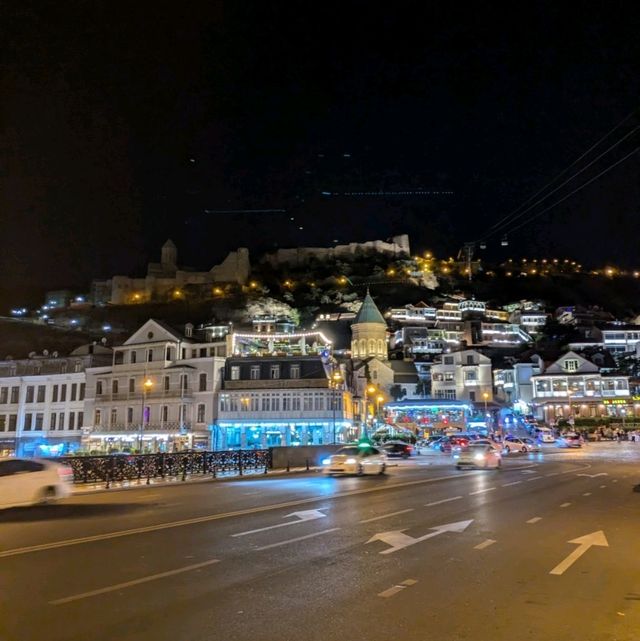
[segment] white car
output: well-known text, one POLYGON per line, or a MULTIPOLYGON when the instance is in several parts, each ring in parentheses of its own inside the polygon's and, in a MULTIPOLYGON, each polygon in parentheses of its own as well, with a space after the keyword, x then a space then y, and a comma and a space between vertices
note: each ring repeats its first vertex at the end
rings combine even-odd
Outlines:
POLYGON ((541 448, 538 442, 537 443, 534 439, 527 437, 525 437, 521 439, 526 445, 528 449, 528 451, 533 452, 537 452, 541 451, 541 448))
POLYGON ((501 466, 501 455, 499 451, 494 448, 491 444, 473 442, 468 446, 462 449, 459 454, 455 456, 456 464, 456 469, 460 469, 464 467, 481 468, 488 468, 499 469, 501 466))
POLYGON ((345 446, 329 457, 323 460, 323 470, 327 475, 342 474, 354 474, 358 475, 369 474, 384 474, 387 466, 387 455, 383 452, 375 447, 364 444, 360 445, 345 446))
POLYGON ((68 467, 51 461, 39 459, 29 459, 10 457, 2 457, 0 461, 0 509, 4 508, 50 502, 70 495, 73 476, 72 470, 68 467))
POLYGON ((510 436, 506 436, 502 443, 502 448, 505 453, 516 452, 527 452, 532 450, 533 446, 526 441, 531 441, 531 439, 521 439, 516 437, 510 436))

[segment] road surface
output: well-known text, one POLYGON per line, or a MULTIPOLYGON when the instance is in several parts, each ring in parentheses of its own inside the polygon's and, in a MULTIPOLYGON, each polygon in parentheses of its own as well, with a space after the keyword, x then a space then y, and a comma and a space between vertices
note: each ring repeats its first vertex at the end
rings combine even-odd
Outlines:
POLYGON ((141 641, 194 641, 357 640, 370 641, 527 640, 636 641, 640 636, 640 495, 631 489, 640 479, 640 444, 593 444, 582 450, 509 458, 502 471, 455 471, 446 456, 419 457, 390 469, 386 477, 326 478, 317 473, 253 478, 77 496, 53 506, 5 510, 0 515, 0 637, 3 641, 141 641))

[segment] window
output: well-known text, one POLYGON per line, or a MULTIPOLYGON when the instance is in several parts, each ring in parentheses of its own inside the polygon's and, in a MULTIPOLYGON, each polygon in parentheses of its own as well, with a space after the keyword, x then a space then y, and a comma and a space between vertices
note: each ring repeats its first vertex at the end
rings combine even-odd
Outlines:
POLYGON ((439 382, 443 381, 443 374, 441 373, 434 373, 432 379, 433 377, 433 381, 439 382))
POLYGON ((0 404, 7 404, 8 400, 8 387, 4 387, 0 388, 0 404))
POLYGON ((58 416, 59 429, 64 431, 65 427, 65 414, 64 412, 60 412, 58 416))
POLYGON ((112 408, 110 412, 110 425, 114 427, 117 423, 117 410, 116 408, 112 408))
POLYGON ((271 410, 274 411, 279 411, 280 409, 280 399, 279 395, 272 394, 271 399, 271 410))
POLYGON ((33 403, 34 401, 34 386, 27 386, 26 391, 26 397, 25 402, 28 403, 33 403))
POLYGON ((101 410, 97 409, 95 410, 94 421, 94 425, 97 426, 101 426, 101 419, 102 413, 101 415, 101 410))
POLYGON ((55 412, 50 414, 50 425, 49 429, 51 430, 55 430, 56 429, 57 415, 55 412))
POLYGON ((77 413, 77 428, 80 429, 83 427, 84 412, 81 411, 77 413))
POLYGON ((303 398, 303 411, 312 411, 313 409, 313 396, 309 393, 304 393, 303 398))
POLYGON ((320 411, 325 409, 325 399, 323 394, 319 394, 317 393, 314 397, 314 408, 316 411, 320 411))
POLYGON ((205 404, 198 404, 197 409, 197 423, 204 423, 205 421, 205 404))
POLYGON ((132 407, 128 407, 126 411, 126 421, 127 425, 129 425, 133 423, 133 409, 132 407))
POLYGON ((38 403, 42 403, 46 400, 45 399, 46 386, 42 385, 39 385, 37 389, 37 401, 38 403))
POLYGON ((205 373, 200 373, 199 376, 199 391, 202 392, 207 390, 207 374, 205 373))
POLYGON ((153 349, 149 349, 147 353, 147 360, 148 362, 152 362, 154 357, 154 351, 153 349))
POLYGON ((186 374, 182 374, 181 377, 181 389, 183 392, 187 391, 188 387, 188 377, 186 374))
POLYGON ((470 391, 469 394, 469 399, 471 402, 475 402, 476 400, 476 392, 474 391, 470 391))
POLYGON ((454 390, 444 390, 444 398, 448 400, 456 400, 456 391, 454 390))
POLYGON ((163 379, 163 388, 165 392, 171 391, 170 390, 170 377, 168 376, 164 376, 163 379))
POLYGON ((58 385, 54 385, 52 391, 52 402, 57 402, 58 400, 59 390, 58 385))
POLYGON ((300 396, 298 395, 293 395, 292 400, 292 411, 300 411, 300 396))
MULTIPOLYGON (((119 384, 118 379, 113 379, 112 382, 112 393, 114 394, 118 394, 119 384)), ((73 397, 72 400, 74 400, 73 397)))
POLYGON ((4 432, 6 428, 6 415, 0 415, 0 432, 4 432))
POLYGON ((202 358, 206 357, 207 355, 207 349, 205 348, 200 348, 199 352, 199 356, 202 358))
POLYGON ((290 411, 291 407, 291 397, 290 393, 284 393, 282 399, 282 410, 285 411, 290 411))
POLYGON ((273 379, 279 379, 280 377, 280 366, 279 364, 275 364, 270 366, 270 378, 273 379))
POLYGON ((298 364, 292 364, 290 367, 290 378, 293 379, 299 379, 300 377, 300 365, 298 364))
POLYGON ((17 428, 17 414, 10 414, 9 417, 9 426, 8 431, 13 432, 15 432, 17 428))
POLYGON ((19 403, 19 398, 20 388, 17 386, 11 388, 11 394, 10 403, 15 404, 19 403))
POLYGON ((71 430, 75 429, 75 420, 76 416, 74 412, 70 412, 69 416, 68 429, 71 430))
POLYGON ((44 415, 43 413, 36 413, 35 418, 35 430, 43 430, 44 415))
POLYGON ((445 356, 443 360, 443 363, 446 365, 453 365, 454 361, 453 357, 451 356, 445 356))
POLYGON ((135 391, 135 380, 134 378, 130 378, 128 384, 128 390, 130 394, 134 393, 135 391))
POLYGON ((75 383, 74 382, 71 386, 71 401, 76 401, 77 395, 77 391, 78 385, 75 383))
POLYGON ((133 365, 134 364, 137 362, 137 352, 134 350, 133 349, 130 353, 130 361, 133 365))
POLYGON ((257 395, 251 395, 250 401, 250 405, 251 411, 258 411, 259 409, 259 396, 257 395))
POLYGON ((102 395, 103 393, 103 382, 99 380, 99 381, 96 382, 96 395, 102 395))
POLYGON ((61 385, 60 388, 60 401, 62 402, 66 401, 66 394, 67 386, 65 385, 61 385))
POLYGON ((252 365, 250 371, 250 379, 253 380, 259 380, 260 378, 260 366, 258 365, 252 365))
POLYGON ((164 423, 168 422, 168 406, 164 405, 161 409, 161 421, 164 423))
POLYGON ((454 373, 452 372, 445 372, 444 375, 444 380, 449 382, 454 381, 454 373))
POLYGON ((573 372, 577 371, 579 364, 578 360, 576 359, 566 359, 564 362, 564 369, 569 372, 573 372))
POLYGON ((474 363, 474 356, 472 355, 467 355, 466 358, 466 364, 469 365, 473 365, 474 363))
POLYGON ((477 373, 475 370, 465 371, 465 380, 468 381, 477 381, 477 373))
POLYGON ((231 380, 239 380, 240 378, 240 367, 238 366, 232 366, 231 369, 230 373, 231 377, 231 380))
POLYGON ((28 431, 32 429, 32 424, 33 416, 31 413, 26 413, 28 414, 25 414, 23 430, 28 431))
POLYGON ((270 397, 266 395, 264 395, 261 400, 261 407, 262 411, 270 411, 270 397))

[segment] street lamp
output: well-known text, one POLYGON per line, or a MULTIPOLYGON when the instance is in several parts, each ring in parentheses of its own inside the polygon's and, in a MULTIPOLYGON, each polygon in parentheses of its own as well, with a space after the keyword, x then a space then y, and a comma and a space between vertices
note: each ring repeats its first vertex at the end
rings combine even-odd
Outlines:
POLYGON ((144 381, 142 385, 143 394, 142 395, 141 420, 140 426, 139 441, 139 452, 142 453, 143 434, 145 422, 145 405, 146 401, 147 393, 150 392, 153 386, 153 381, 147 377, 144 381))
POLYGON ((337 441, 336 430, 336 415, 337 395, 337 391, 338 387, 342 382, 343 378, 340 372, 337 370, 333 372, 331 378, 330 383, 332 390, 332 400, 333 422, 333 441, 334 445, 337 441))
POLYGON ((487 419, 487 404, 489 396, 488 392, 484 391, 482 395, 484 402, 484 413, 485 423, 487 419))
POLYGON ((376 398, 376 419, 379 423, 380 421, 380 405, 385 399, 385 398, 382 394, 378 394, 376 398))
POLYGON ((365 387, 364 396, 364 401, 365 407, 363 429, 363 437, 367 437, 368 407, 369 402, 368 397, 376 392, 376 388, 373 384, 369 384, 365 387))

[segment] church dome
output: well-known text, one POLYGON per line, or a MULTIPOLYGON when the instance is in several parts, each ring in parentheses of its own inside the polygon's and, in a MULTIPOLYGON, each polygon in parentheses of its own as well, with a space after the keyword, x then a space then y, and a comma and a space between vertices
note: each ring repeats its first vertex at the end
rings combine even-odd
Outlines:
POLYGON ((365 298, 357 314, 353 324, 366 323, 375 323, 384 325, 386 327, 387 323, 370 295, 368 290, 365 298))

